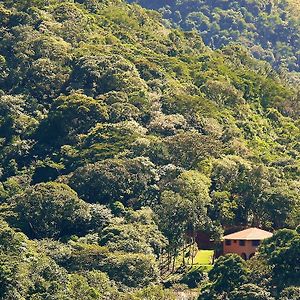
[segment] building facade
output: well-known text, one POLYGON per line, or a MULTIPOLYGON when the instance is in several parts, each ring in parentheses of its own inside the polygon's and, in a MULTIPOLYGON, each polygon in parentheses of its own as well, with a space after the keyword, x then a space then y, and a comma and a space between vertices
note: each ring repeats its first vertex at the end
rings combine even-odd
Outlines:
POLYGON ((234 253, 240 255, 243 259, 247 260, 251 258, 255 253, 257 249, 260 244, 264 239, 269 238, 273 235, 272 233, 258 228, 249 228, 244 230, 224 236, 223 245, 223 254, 234 253))

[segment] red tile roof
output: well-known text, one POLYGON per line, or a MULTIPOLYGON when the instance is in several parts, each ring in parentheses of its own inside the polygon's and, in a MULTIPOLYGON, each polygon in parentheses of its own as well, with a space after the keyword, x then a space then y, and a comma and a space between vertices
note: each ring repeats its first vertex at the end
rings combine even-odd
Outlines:
POLYGON ((227 235, 224 236, 224 239, 229 240, 263 240, 272 236, 273 234, 270 232, 256 228, 249 228, 244 230, 227 235))

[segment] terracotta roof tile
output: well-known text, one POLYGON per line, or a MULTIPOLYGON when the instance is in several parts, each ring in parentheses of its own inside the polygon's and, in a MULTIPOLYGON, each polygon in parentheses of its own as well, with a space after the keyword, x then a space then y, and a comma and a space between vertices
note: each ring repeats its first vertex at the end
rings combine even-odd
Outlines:
POLYGON ((273 234, 270 232, 256 228, 249 228, 244 230, 227 235, 224 236, 224 239, 231 240, 262 240, 271 237, 273 234))

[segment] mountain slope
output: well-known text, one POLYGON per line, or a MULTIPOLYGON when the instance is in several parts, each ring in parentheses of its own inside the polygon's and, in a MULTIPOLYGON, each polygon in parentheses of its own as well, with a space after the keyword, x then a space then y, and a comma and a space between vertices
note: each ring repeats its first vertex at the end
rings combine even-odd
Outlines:
MULTIPOLYGON (((51 0, 13 1, 0 2, 0 181, 0 255, 5 258, 0 261, 0 299, 173 299, 174 295, 160 286, 164 279, 159 269, 163 260, 171 273, 180 249, 187 246, 186 233, 204 230, 219 239, 224 227, 253 225, 271 229, 297 226, 300 218, 299 205, 299 94, 266 63, 255 59, 243 47, 231 45, 216 51, 206 47, 197 33, 165 28, 159 14, 119 0, 103 1, 90 0, 84 1, 51 0)), ((190 248, 195 243, 191 237, 190 248)))
POLYGON ((216 49, 221 47, 230 43, 237 43, 246 46, 252 53, 256 57, 267 61, 277 68, 286 68, 290 71, 300 72, 300 58, 299 54, 300 44, 300 24, 299 13, 300 6, 298 1, 288 1, 284 0, 276 1, 269 0, 247 1, 203 1, 199 0, 163 1, 134 0, 128 2, 137 2, 145 7, 160 10, 165 18, 172 21, 186 30, 197 30, 201 35, 206 45, 216 49))

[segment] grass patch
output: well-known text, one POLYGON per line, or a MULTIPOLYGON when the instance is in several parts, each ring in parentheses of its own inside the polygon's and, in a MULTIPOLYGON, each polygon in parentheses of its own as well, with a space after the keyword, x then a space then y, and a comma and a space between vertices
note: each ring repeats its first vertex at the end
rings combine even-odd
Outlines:
POLYGON ((213 258, 214 252, 213 250, 199 250, 196 255, 194 259, 194 264, 199 265, 212 265, 213 258))

